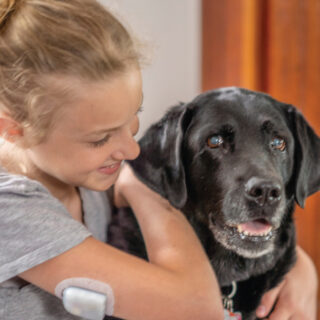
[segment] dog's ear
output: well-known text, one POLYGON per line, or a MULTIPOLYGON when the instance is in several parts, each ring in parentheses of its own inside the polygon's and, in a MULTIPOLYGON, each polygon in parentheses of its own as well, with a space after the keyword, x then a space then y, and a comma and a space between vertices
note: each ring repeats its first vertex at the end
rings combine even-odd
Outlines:
POLYGON ((185 105, 181 104, 170 109, 166 115, 158 122, 152 125, 146 132, 139 142, 141 148, 141 152, 138 158, 129 162, 138 178, 164 197, 176 208, 182 208, 187 199, 187 191, 184 167, 181 158, 182 143, 185 130, 190 118, 190 109, 185 105))
POLYGON ((290 105, 286 107, 287 111, 287 115, 290 123, 292 132, 295 140, 295 163, 294 168, 295 198, 300 207, 304 208, 305 200, 306 198, 320 189, 320 139, 307 122, 301 113, 293 106, 290 105))

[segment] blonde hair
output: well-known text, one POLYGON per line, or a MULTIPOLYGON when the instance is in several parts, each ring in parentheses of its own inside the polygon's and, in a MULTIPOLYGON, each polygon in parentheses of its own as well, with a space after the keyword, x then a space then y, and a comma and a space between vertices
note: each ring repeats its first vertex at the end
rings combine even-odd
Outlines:
POLYGON ((51 90, 48 79, 52 76, 61 76, 74 77, 85 80, 102 80, 120 72, 124 72, 130 67, 139 65, 141 56, 138 52, 136 44, 124 26, 109 12, 100 4, 94 0, 0 0, 0 111, 6 112, 15 120, 24 126, 33 128, 41 141, 45 135, 47 130, 51 125, 54 113, 61 104, 61 89, 51 90))

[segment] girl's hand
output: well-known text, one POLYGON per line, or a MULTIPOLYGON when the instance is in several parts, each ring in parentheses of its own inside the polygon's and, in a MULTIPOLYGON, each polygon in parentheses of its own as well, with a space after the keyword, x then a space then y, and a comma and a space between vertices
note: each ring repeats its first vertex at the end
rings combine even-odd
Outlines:
POLYGON ((142 198, 147 197, 167 207, 168 207, 168 201, 163 198, 158 194, 149 188, 136 177, 132 169, 128 164, 124 164, 122 168, 118 178, 114 186, 113 191, 113 198, 114 204, 118 207, 126 207, 131 205, 130 199, 136 199, 137 197, 142 198))
POLYGON ((256 312, 257 318, 266 318, 274 305, 274 309, 267 319, 274 320, 316 320, 317 306, 317 285, 318 283, 316 270, 314 265, 310 258, 299 246, 297 249, 297 263, 286 276, 284 280, 275 288, 266 293, 263 297, 259 307, 256 312))
POLYGON ((121 207, 125 207, 129 206, 129 204, 124 194, 126 189, 127 188, 134 187, 136 183, 136 185, 142 185, 142 184, 135 176, 131 168, 126 164, 124 164, 121 169, 121 171, 117 180, 113 188, 113 200, 115 205, 120 208, 121 207))

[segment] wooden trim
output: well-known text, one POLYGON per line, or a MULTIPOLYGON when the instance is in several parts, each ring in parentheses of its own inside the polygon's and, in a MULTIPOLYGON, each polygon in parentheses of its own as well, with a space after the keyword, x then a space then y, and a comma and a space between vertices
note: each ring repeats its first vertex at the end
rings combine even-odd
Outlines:
POLYGON ((203 48, 202 71, 202 89, 205 91, 214 88, 224 86, 241 85, 242 59, 242 31, 241 24, 243 7, 241 1, 227 0, 222 1, 218 0, 203 0, 202 9, 202 38, 203 48))
POLYGON ((260 57, 261 45, 260 41, 261 37, 261 25, 260 25, 262 16, 261 11, 261 2, 254 0, 244 0, 243 3, 244 8, 243 25, 242 65, 242 87, 249 88, 255 90, 261 90, 261 64, 260 57))
POLYGON ((261 72, 263 43, 266 17, 265 11, 267 0, 262 0, 258 1, 254 0, 203 0, 202 5, 202 38, 203 48, 202 71, 202 87, 203 91, 222 86, 237 86, 244 87, 255 90, 263 90, 263 80, 261 72))

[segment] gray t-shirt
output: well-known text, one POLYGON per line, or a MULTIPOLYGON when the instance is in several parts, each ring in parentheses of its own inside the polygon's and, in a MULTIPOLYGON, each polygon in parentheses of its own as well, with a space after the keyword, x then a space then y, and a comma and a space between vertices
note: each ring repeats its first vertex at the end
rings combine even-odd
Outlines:
POLYGON ((78 319, 65 311, 60 300, 56 297, 18 278, 18 274, 60 254, 79 244, 91 235, 101 241, 106 242, 107 226, 110 220, 111 214, 110 204, 105 192, 96 192, 83 188, 79 188, 81 197, 84 217, 84 225, 73 219, 63 204, 53 197, 45 187, 38 182, 19 175, 10 174, 0 167, 0 320, 43 320, 58 319, 65 320, 78 319))

